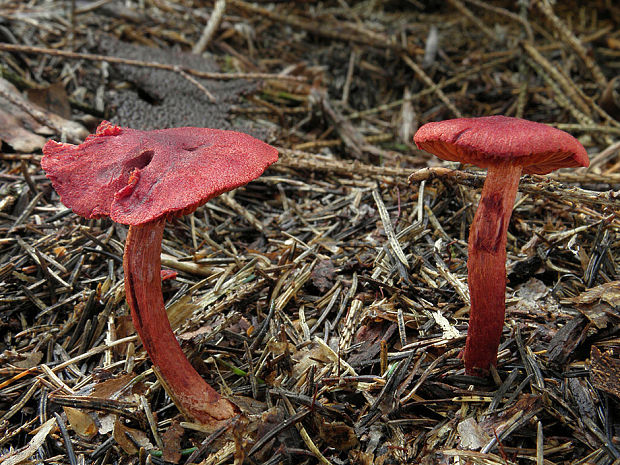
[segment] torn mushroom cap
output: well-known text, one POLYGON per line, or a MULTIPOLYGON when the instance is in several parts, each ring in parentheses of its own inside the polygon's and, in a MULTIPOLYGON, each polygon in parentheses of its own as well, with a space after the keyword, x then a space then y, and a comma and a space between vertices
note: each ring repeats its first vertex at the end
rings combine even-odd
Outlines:
POLYGON ((187 127, 147 131, 118 127, 104 120, 93 134, 80 145, 65 144, 49 141, 44 145, 41 165, 64 204, 83 217, 92 218, 107 216, 117 222, 130 225, 142 224, 164 217, 178 216, 189 213, 212 198, 243 185, 260 176, 266 168, 278 159, 277 149, 244 133, 214 129, 187 127))
POLYGON ((469 163, 485 168, 501 162, 509 162, 522 166, 524 174, 546 174, 563 167, 589 167, 589 160, 585 149, 577 139, 565 132, 547 125, 518 118, 499 116, 463 118, 428 123, 421 127, 413 139, 418 147, 445 160, 469 163))

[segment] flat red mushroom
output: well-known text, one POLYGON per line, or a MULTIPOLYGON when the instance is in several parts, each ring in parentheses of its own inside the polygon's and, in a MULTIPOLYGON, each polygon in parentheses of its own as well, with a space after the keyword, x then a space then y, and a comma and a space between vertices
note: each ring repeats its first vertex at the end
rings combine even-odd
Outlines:
POLYGON ((241 186, 260 176, 269 165, 277 161, 277 149, 246 134, 230 131, 191 127, 146 131, 118 127, 104 121, 93 134, 78 146, 48 141, 43 148, 42 166, 64 204, 78 214, 86 218, 110 217, 114 221, 129 225, 123 260, 126 296, 134 324, 144 346, 173 400, 184 415, 208 425, 231 418, 239 412, 233 403, 219 395, 191 366, 174 335, 166 315, 161 286, 161 243, 166 219, 190 213, 213 197, 241 186))
POLYGON ((472 375, 485 375, 491 364, 495 365, 504 321, 506 276, 505 266, 507 230, 515 199, 521 174, 546 174, 556 169, 566 167, 589 167, 589 161, 586 151, 579 141, 567 133, 547 125, 516 118, 500 116, 476 118, 462 118, 425 124, 415 134, 414 141, 418 147, 445 160, 474 164, 487 170, 487 175, 474 219, 470 229, 468 249, 468 281, 471 303, 469 327, 464 356, 466 372, 472 375))

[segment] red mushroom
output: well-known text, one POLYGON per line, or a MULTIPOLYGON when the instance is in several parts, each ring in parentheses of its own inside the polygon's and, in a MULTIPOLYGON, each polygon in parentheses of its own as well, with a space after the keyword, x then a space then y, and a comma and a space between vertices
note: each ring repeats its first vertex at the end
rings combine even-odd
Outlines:
POLYGON ((118 127, 104 121, 93 134, 78 146, 48 141, 43 149, 42 166, 64 204, 85 218, 109 217, 116 222, 130 225, 123 260, 126 296, 134 324, 145 348, 172 398, 184 415, 208 425, 236 416, 238 409, 233 403, 219 395, 194 369, 185 356, 171 329, 165 310, 161 287, 161 243, 166 219, 190 213, 213 197, 241 186, 260 176, 266 168, 278 159, 276 149, 246 134, 230 131, 191 127, 146 131, 118 127))
POLYGON ((473 375, 486 375, 491 364, 495 365, 504 321, 506 276, 505 270, 507 229, 515 199, 521 174, 546 174, 558 168, 589 166, 589 160, 585 150, 578 140, 565 132, 546 125, 521 119, 501 116, 462 118, 429 123, 421 127, 414 136, 414 141, 418 147, 446 160, 474 164, 487 170, 487 175, 474 219, 470 229, 468 249, 468 280, 471 304, 469 326, 464 357, 466 373, 473 375))

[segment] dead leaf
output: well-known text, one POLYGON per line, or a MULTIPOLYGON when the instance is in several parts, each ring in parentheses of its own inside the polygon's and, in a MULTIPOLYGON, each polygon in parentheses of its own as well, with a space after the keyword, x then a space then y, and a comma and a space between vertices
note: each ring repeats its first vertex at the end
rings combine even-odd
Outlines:
POLYGON ((592 383, 596 388, 616 396, 620 399, 620 360, 613 358, 611 351, 603 353, 595 346, 592 345, 590 357, 590 367, 592 383))
POLYGON ((295 346, 287 342, 275 341, 269 341, 267 345, 270 352, 275 356, 285 354, 290 354, 295 352, 295 346))
POLYGON ((43 357, 43 353, 38 351, 34 352, 30 352, 25 354, 25 358, 15 361, 12 363, 15 367, 20 368, 27 369, 32 368, 38 365, 41 361, 43 357))
POLYGON ((99 430, 100 434, 105 435, 113 431, 117 416, 112 414, 106 414, 108 415, 99 416, 99 423, 100 425, 99 430))
POLYGON ((335 421, 330 423, 323 418, 320 418, 317 424, 320 438, 331 447, 341 451, 345 451, 357 446, 359 442, 356 434, 353 428, 342 422, 335 421))
POLYGON ((40 150, 46 142, 46 138, 33 133, 23 127, 23 123, 19 119, 3 110, 0 110, 0 139, 12 147, 15 151, 20 152, 27 153, 40 150))
POLYGON ((490 441, 491 437, 488 435, 474 418, 470 417, 458 423, 457 428, 460 438, 461 447, 470 450, 479 450, 490 441))
POLYGON ((612 318, 620 318, 620 314, 618 313, 620 298, 620 281, 615 281, 600 285, 585 291, 579 295, 571 299, 567 299, 565 302, 574 304, 581 313, 585 316, 599 329, 606 329, 612 322, 612 318))
MULTIPOLYGON (((122 315, 115 318, 116 326, 116 337, 120 339, 136 334, 134 326, 130 315, 122 315)), ((115 354, 119 356, 124 357, 127 352, 127 348, 129 343, 125 343, 116 346, 112 349, 115 354)))
POLYGON ((70 407, 62 407, 65 413, 70 427, 77 435, 87 440, 92 439, 98 432, 97 426, 93 418, 88 414, 76 408, 70 407))
POLYGON ((590 304, 599 301, 603 301, 612 306, 617 306, 620 301, 620 281, 613 281, 594 287, 583 292, 579 295, 573 298, 568 300, 576 304, 590 304))
POLYGON ((29 100, 34 103, 66 119, 71 118, 71 109, 68 96, 66 90, 61 82, 56 82, 46 87, 35 89, 30 89, 26 91, 29 100))
MULTIPOLYGON (((39 112, 66 135, 68 140, 82 140, 90 133, 86 128, 77 122, 66 119, 39 106, 23 97, 17 88, 7 80, 0 78, 0 89, 6 94, 10 95, 15 100, 21 102, 22 105, 32 108, 33 111, 39 112)), ((0 107, 19 120, 23 128, 27 128, 33 132, 40 135, 47 136, 54 134, 55 130, 46 126, 38 121, 20 107, 0 97, 0 107)))
POLYGON ((349 452, 349 457, 352 464, 357 465, 374 465, 374 457, 372 453, 357 450, 353 450, 349 452))
POLYGON ((523 395, 518 401, 507 408, 496 413, 491 414, 479 423, 480 427, 490 435, 495 435, 500 436, 506 430, 513 425, 516 419, 526 416, 530 416, 535 414, 541 410, 543 401, 541 396, 531 395, 523 395))
POLYGON ((330 289, 334 285, 335 269, 332 260, 320 260, 313 269, 311 273, 311 281, 314 286, 322 293, 330 289))
POLYGON ((133 399, 133 393, 139 394, 144 393, 145 389, 140 383, 132 384, 135 378, 135 374, 125 374, 97 383, 88 397, 117 400, 121 400, 125 397, 130 397, 133 399))
POLYGON ((184 431, 183 427, 181 427, 178 421, 173 420, 170 427, 162 434, 162 441, 164 446, 162 459, 167 462, 178 463, 181 458, 181 441, 184 431))
POLYGON ((145 433, 139 430, 125 426, 118 418, 114 424, 113 437, 118 444, 128 455, 134 455, 138 453, 139 447, 143 447, 147 450, 153 449, 153 447, 145 433))

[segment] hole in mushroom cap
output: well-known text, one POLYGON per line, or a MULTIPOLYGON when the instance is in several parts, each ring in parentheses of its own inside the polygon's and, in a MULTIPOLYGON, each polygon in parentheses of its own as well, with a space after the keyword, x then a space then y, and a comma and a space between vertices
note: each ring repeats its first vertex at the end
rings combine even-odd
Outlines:
POLYGON ((114 194, 114 199, 119 200, 128 197, 133 193, 139 181, 141 175, 141 171, 150 164, 154 156, 154 150, 146 150, 127 162, 124 167, 123 179, 127 175, 126 182, 121 189, 114 194))
POLYGON ((154 150, 147 150, 142 152, 139 156, 133 159, 129 167, 129 168, 134 169, 141 170, 150 164, 153 158, 154 154, 154 150))

